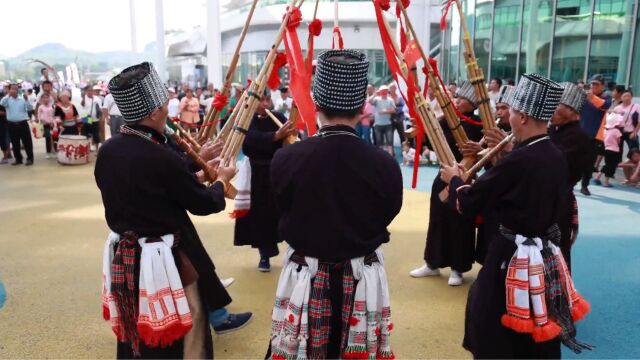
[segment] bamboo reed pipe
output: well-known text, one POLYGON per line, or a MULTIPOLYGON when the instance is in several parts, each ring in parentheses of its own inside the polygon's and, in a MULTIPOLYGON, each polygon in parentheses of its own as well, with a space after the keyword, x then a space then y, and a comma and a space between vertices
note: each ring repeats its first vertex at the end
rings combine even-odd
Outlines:
MULTIPOLYGON (((230 93, 231 85, 240 57, 240 51, 250 25, 258 0, 253 0, 239 39, 233 56, 228 69, 222 89, 221 88, 222 95, 228 97, 230 93)), ((213 128, 214 128, 213 124, 219 119, 221 110, 220 112, 212 106, 205 119, 205 128, 198 140, 202 140, 211 139, 214 133, 213 128)))
POLYGON ((460 19, 463 29, 463 42, 465 47, 464 56, 469 80, 473 85, 477 96, 480 102, 478 106, 483 125, 484 130, 495 128, 495 118, 491 109, 487 90, 485 84, 485 78, 482 70, 478 65, 474 50, 471 42, 471 38, 466 18, 463 12, 461 1, 463 0, 456 0, 455 2, 460 15, 460 19))
MULTIPOLYGON (((440 161, 447 165, 451 165, 455 163, 455 159, 451 150, 444 136, 442 129, 430 107, 420 92, 415 92, 413 100, 420 119, 415 119, 422 123, 428 137, 440 161)), ((383 17, 383 23, 387 32, 390 36, 391 42, 396 56, 401 62, 400 67, 404 77, 408 76, 408 69, 404 57, 397 44, 394 40, 388 22, 383 17)))
MULTIPOLYGON (((461 176, 462 180, 466 183, 475 176, 478 171, 496 156, 502 152, 506 146, 508 144, 512 141, 514 137, 513 133, 507 136, 499 143, 495 147, 491 149, 478 161, 467 171, 461 176)), ((438 194, 439 198, 442 202, 446 202, 448 198, 449 187, 448 186, 438 194)))
POLYGON ((187 131, 181 126, 179 122, 175 122, 174 124, 179 131, 182 136, 187 139, 192 148, 193 147, 198 153, 201 149, 201 145, 190 135, 188 131, 187 131))

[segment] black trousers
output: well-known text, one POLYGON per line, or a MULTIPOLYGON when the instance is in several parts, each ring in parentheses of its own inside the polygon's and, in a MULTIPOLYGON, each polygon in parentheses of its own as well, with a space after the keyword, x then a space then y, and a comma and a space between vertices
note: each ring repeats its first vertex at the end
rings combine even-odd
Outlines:
POLYGON ((9 142, 7 141, 8 135, 8 122, 5 118, 5 120, 0 120, 0 148, 3 152, 9 150, 9 142))
POLYGON ((585 168, 582 178, 581 184, 583 188, 587 188, 591 180, 597 156, 603 154, 603 142, 599 140, 593 139, 592 138, 589 156, 589 163, 590 165, 585 168))
POLYGON ((604 175, 609 178, 613 178, 618 165, 620 163, 621 151, 617 152, 606 150, 604 156, 605 164, 601 170, 604 175))
POLYGON ((21 141, 24 146, 27 156, 27 160, 33 161, 34 158, 33 153, 33 146, 30 129, 27 120, 16 122, 8 122, 8 126, 9 134, 13 150, 14 158, 17 163, 21 163, 23 159, 21 151, 21 141))

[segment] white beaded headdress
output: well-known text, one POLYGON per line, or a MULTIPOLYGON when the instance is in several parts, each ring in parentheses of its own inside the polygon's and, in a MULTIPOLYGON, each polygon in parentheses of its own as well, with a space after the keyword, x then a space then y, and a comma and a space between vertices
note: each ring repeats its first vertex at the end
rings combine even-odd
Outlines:
POLYGON ((496 101, 496 104, 503 103, 508 104, 509 102, 509 98, 512 96, 515 89, 515 86, 509 85, 505 85, 500 88, 499 95, 496 101))
POLYGON ((534 118, 543 121, 550 121, 559 103, 563 93, 564 88, 554 81, 536 74, 525 74, 522 77, 512 96, 508 101, 512 109, 521 112, 525 113, 534 118))
POLYGON ((168 91, 151 63, 147 62, 146 62, 126 68, 109 82, 108 88, 114 99, 117 106, 126 122, 135 122, 143 119, 165 103, 169 98, 168 91))
POLYGON ((468 100, 474 107, 478 107, 479 101, 474 87, 471 82, 464 80, 459 86, 456 92, 457 97, 460 97, 468 100))
POLYGON ((578 113, 580 113, 583 105, 586 100, 586 94, 583 89, 572 83, 565 82, 560 84, 564 89, 562 96, 560 100, 560 103, 572 108, 578 113))
POLYGON ((316 68, 313 89, 313 98, 319 109, 338 111, 350 111, 359 110, 363 105, 367 97, 366 91, 368 84, 367 74, 368 75, 369 62, 364 54, 360 52, 351 50, 330 50, 319 55, 316 68))

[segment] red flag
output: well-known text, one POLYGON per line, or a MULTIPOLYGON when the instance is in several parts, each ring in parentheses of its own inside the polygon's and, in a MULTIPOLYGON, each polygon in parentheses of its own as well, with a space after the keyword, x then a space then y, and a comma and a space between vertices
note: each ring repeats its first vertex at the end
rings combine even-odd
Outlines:
POLYGON ((412 68, 421 57, 421 54, 417 43, 413 38, 407 45, 406 50, 405 48, 404 54, 405 60, 409 68, 412 68))

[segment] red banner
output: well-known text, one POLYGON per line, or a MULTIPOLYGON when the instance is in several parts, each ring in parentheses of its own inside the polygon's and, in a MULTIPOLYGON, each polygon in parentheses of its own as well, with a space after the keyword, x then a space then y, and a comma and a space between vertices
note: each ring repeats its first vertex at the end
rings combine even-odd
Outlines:
POLYGON ((285 52, 290 71, 290 89, 292 96, 296 103, 299 111, 300 116, 306 125, 308 135, 313 136, 316 132, 316 116, 315 105, 311 97, 311 72, 309 71, 303 58, 299 40, 296 29, 300 24, 302 16, 299 8, 292 8, 283 41, 285 48, 285 52))

